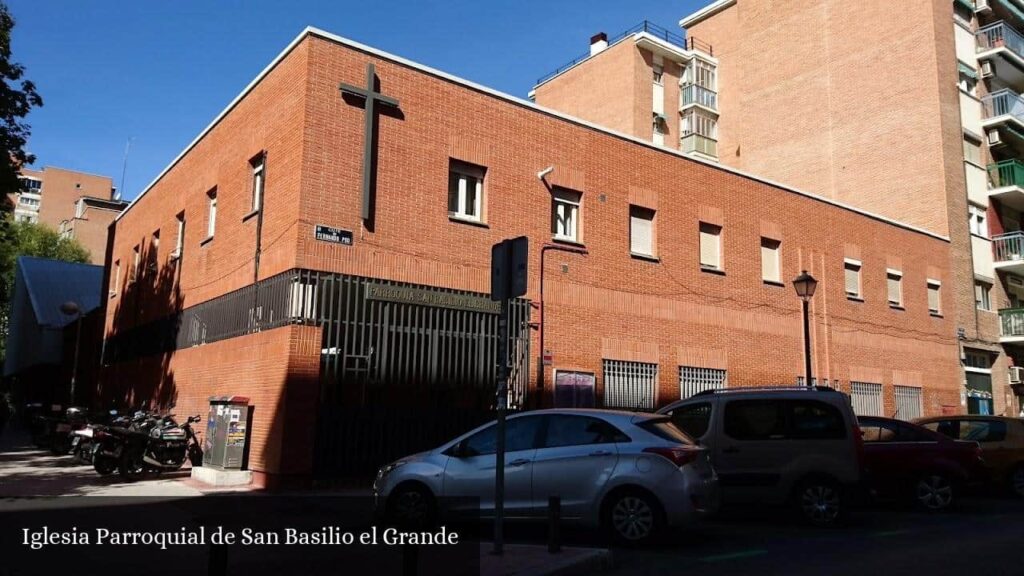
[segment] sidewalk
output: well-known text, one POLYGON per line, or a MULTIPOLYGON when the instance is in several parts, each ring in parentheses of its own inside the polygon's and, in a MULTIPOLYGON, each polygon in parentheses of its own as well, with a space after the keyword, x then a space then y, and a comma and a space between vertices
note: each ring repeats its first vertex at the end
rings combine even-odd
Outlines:
POLYGON ((544 545, 506 544, 502 557, 491 554, 493 543, 482 543, 481 548, 480 574, 490 576, 567 576, 591 574, 607 571, 612 567, 612 556, 610 550, 594 548, 563 548, 559 553, 550 554, 544 545))

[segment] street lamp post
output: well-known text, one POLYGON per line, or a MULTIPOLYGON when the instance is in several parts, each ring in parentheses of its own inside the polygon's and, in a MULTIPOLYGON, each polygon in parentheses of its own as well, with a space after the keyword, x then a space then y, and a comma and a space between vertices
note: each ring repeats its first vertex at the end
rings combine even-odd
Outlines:
POLYGON ((813 296, 817 285, 817 280, 804 269, 793 281, 793 285, 802 302, 805 375, 805 385, 809 387, 813 386, 809 321, 809 302, 813 296))
POLYGON ((81 329, 81 310, 78 304, 73 301, 67 301, 60 306, 61 312, 66 315, 75 317, 76 327, 75 346, 74 351, 73 364, 70 382, 69 405, 74 406, 75 402, 75 396, 76 380, 78 368, 80 343, 81 329))

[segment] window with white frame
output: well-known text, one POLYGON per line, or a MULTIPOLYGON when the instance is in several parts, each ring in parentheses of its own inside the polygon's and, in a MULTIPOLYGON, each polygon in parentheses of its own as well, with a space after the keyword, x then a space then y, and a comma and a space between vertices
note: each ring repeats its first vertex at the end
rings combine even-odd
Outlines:
POLYGON ((976 306, 978 310, 990 311, 992 310, 991 306, 990 293, 992 285, 989 283, 978 280, 974 282, 976 306))
POLYGON ((908 421, 922 417, 922 389, 919 387, 896 385, 894 389, 896 412, 895 417, 901 420, 908 421))
POLYGON ((761 237, 761 254, 762 278, 764 282, 777 283, 781 283, 781 262, 780 258, 781 246, 781 241, 761 237))
POLYGON ((174 250, 171 254, 171 259, 180 259, 183 254, 185 231, 185 215, 183 211, 177 215, 177 231, 176 242, 174 250))
POLYGON ((702 111, 696 108, 690 108, 682 115, 681 124, 681 136, 684 137, 694 134, 714 140, 717 140, 717 121, 713 116, 702 111))
MULTIPOLYGON (((961 68, 958 75, 958 86, 960 90, 974 97, 976 92, 977 79, 969 74, 965 69, 961 68)), ((962 63, 961 66, 965 66, 962 63)))
POLYGON ((987 223, 987 208, 969 202, 968 206, 969 228, 970 233, 979 236, 987 238, 989 234, 987 223))
POLYGON ((981 151, 980 142, 966 136, 963 138, 963 148, 965 160, 979 166, 982 165, 981 151))
POLYGON ((214 235, 216 227, 217 205, 217 189, 213 188, 207 193, 208 199, 207 237, 211 239, 214 235))
POLYGON ((929 279, 927 281, 928 302, 929 312, 933 315, 939 315, 941 312, 941 282, 937 280, 929 279))
POLYGON ((656 386, 658 370, 657 364, 652 363, 612 360, 604 359, 603 364, 604 396, 604 406, 631 409, 653 409, 655 405, 656 386))
POLYGON ((699 235, 700 265, 702 269, 715 270, 722 270, 722 258, 721 239, 722 227, 717 225, 701 222, 699 225, 699 235))
POLYGON ((663 83, 663 77, 664 69, 663 64, 656 63, 652 65, 653 71, 653 83, 660 85, 664 84, 663 83))
POLYGON ((902 296, 902 271, 891 269, 887 269, 887 296, 888 302, 891 307, 902 307, 903 303, 902 296))
POLYGON ((651 209, 630 205, 630 249, 631 253, 645 256, 655 256, 655 231, 654 227, 655 211, 651 209))
POLYGON ((855 413, 860 416, 883 416, 883 386, 879 383, 860 382, 851 381, 851 403, 855 413))
POLYGON ((255 212, 261 209, 265 186, 265 155, 261 153, 250 161, 253 174, 252 178, 251 205, 251 211, 255 212))
POLYGON ((857 299, 861 299, 862 295, 861 288, 861 262, 856 260, 848 259, 844 259, 845 292, 848 298, 857 299))
POLYGON ((450 217, 477 222, 482 222, 485 168, 453 159, 449 161, 448 212, 450 217))
POLYGON ((121 274, 121 265, 119 259, 114 262, 114 266, 113 283, 110 288, 109 293, 110 297, 116 296, 120 287, 121 282, 120 278, 121 274))
POLYGON ((135 282, 138 278, 141 259, 140 246, 136 245, 133 249, 133 256, 132 267, 130 276, 129 281, 130 283, 135 282))
POLYGON ((580 242, 579 228, 580 222, 581 193, 561 188, 554 188, 552 192, 552 233, 555 239, 573 242, 580 242))
POLYGON ((694 58, 684 70, 683 80, 682 84, 695 84, 712 91, 716 90, 716 72, 714 66, 700 59, 694 58))
POLYGON ((727 370, 721 369, 686 366, 679 366, 679 376, 680 398, 685 399, 704 391, 722 389, 727 387, 727 370))

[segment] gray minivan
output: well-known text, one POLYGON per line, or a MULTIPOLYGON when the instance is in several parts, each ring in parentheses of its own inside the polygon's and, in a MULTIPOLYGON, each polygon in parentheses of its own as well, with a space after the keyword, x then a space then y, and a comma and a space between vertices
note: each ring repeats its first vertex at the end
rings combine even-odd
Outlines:
POLYGON ((860 484, 863 456, 863 442, 849 396, 828 387, 763 387, 709 390, 671 404, 657 411, 670 416, 673 423, 710 450, 711 459, 718 475, 722 505, 763 503, 792 505, 809 522, 816 525, 832 525, 845 516, 855 489, 860 484))

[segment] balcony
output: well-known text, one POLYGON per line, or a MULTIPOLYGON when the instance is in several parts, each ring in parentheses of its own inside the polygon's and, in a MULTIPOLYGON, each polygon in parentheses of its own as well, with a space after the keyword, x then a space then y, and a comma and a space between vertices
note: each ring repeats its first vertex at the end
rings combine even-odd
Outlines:
POLYGON ((689 132, 682 135, 680 143, 680 148, 683 153, 695 153, 709 157, 717 160, 717 140, 695 133, 689 132))
POLYGON ((1006 83, 1020 86, 1024 81, 1024 36, 1005 22, 1000 21, 980 28, 976 33, 977 56, 979 61, 991 63, 994 74, 1006 83))
POLYGON ((1024 344, 1024 308, 999 309, 1000 325, 1000 342, 1004 344, 1019 343, 1024 344))
POLYGON ((982 98, 982 104, 983 114, 982 127, 988 135, 988 143, 990 147, 999 147, 1005 145, 1011 145, 1024 156, 1024 98, 1012 90, 1004 89, 992 93, 982 98))
POLYGON ((995 269, 1020 275, 1024 275, 1024 232, 1016 231, 992 236, 993 256, 993 265, 995 269))
POLYGON ((997 199, 1003 204, 1019 211, 1024 211, 1024 162, 1016 159, 1012 159, 989 164, 987 168, 989 197, 997 199))
POLYGON ((698 105, 713 111, 717 111, 717 92, 696 84, 685 84, 681 86, 681 109, 694 105, 698 105))

